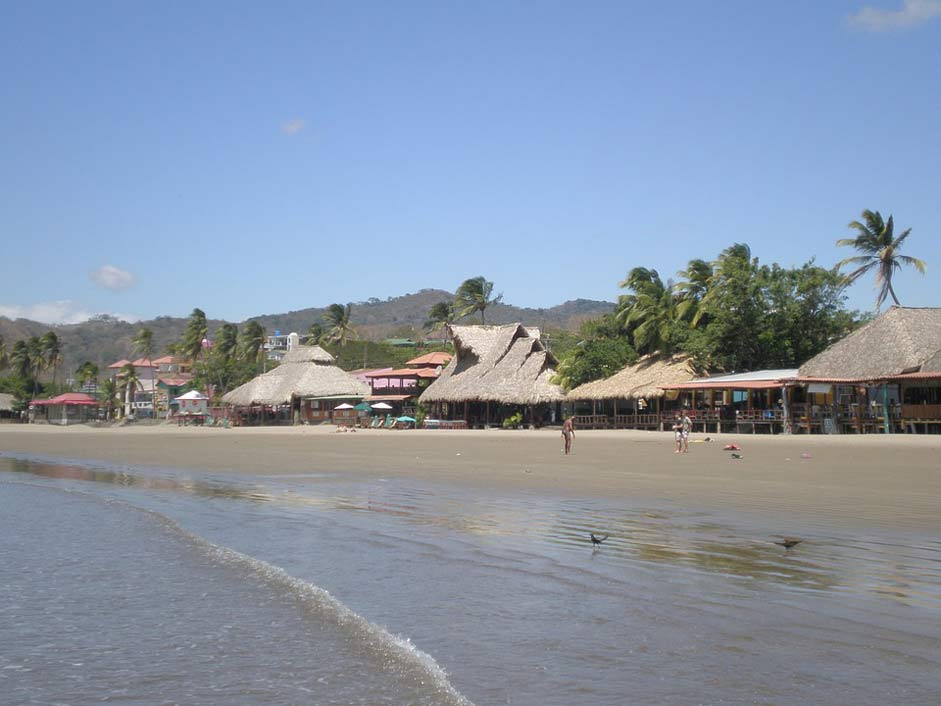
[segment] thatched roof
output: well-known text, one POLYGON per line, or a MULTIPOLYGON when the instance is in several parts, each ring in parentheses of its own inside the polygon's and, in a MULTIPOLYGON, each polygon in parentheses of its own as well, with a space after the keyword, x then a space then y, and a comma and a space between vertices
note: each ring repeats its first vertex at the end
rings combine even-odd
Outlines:
POLYGON ((934 360, 941 349, 941 308, 911 308, 894 306, 869 323, 845 337, 805 363, 799 370, 799 377, 865 380, 921 371, 926 364, 934 360))
POLYGON ((596 400, 659 397, 665 393, 660 387, 691 381, 695 376, 690 357, 682 355, 666 356, 647 355, 610 377, 583 384, 571 390, 568 394, 568 399, 579 400, 596 400))
POLYGON ((541 345, 538 329, 531 329, 518 324, 499 326, 448 326, 457 353, 434 383, 430 385, 420 397, 421 402, 487 401, 511 404, 536 404, 563 400, 565 396, 562 388, 550 382, 554 374, 555 358, 541 345))
POLYGON ((345 395, 355 399, 369 394, 369 387, 336 366, 333 356, 318 346, 299 346, 286 354, 278 367, 255 378, 223 396, 223 402, 232 406, 276 405, 289 403, 293 397, 324 397, 345 395))
POLYGON ((0 393, 0 411, 12 411, 13 409, 14 395, 7 393, 0 393))

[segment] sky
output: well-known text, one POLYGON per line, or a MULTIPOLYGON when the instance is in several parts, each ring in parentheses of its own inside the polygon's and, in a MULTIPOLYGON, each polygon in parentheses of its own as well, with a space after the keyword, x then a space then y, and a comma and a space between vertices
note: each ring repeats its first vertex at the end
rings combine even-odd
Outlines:
MULTIPOLYGON (((0 99, 0 315, 67 324, 102 312, 130 320, 186 315, 197 306, 212 318, 241 321, 251 316, 399 295, 425 288, 455 289, 462 280, 483 274, 514 306, 549 307, 576 298, 615 300, 627 271, 645 265, 671 278, 692 258, 714 259, 726 246, 743 241, 763 263, 832 265, 854 252, 834 245, 865 208, 895 215, 896 231, 913 228, 903 252, 928 262, 927 276, 903 269, 893 282, 904 306, 941 306, 941 0, 850 0, 607 2, 257 2, 65 3, 0 1, 0 99)), ((877 291, 870 277, 848 289, 850 308, 872 309, 877 291)))

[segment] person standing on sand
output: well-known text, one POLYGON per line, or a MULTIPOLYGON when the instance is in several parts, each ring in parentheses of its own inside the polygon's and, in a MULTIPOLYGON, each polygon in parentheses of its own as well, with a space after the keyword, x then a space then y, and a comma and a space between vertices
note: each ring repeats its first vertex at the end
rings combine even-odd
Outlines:
POLYGON ((675 453, 681 453, 683 441, 683 428, 681 419, 679 415, 675 415, 674 422, 672 426, 675 436, 675 453))
POLYGON ((562 435, 564 442, 564 446, 563 450, 566 455, 569 455, 572 447, 572 441, 574 437, 574 417, 569 417, 564 422, 562 428, 562 435))
POLYGON ((692 429, 692 423, 687 411, 685 409, 681 420, 683 453, 687 453, 688 451, 689 436, 692 429))

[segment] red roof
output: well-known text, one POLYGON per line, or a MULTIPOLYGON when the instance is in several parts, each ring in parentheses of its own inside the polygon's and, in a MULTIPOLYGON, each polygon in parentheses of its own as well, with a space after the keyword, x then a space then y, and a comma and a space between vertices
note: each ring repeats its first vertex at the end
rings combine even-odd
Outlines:
POLYGON ((169 364, 174 364, 180 362, 176 357, 169 355, 158 358, 152 361, 154 365, 169 364))
POLYGON ((136 367, 157 367, 148 359, 144 358, 140 358, 131 363, 136 367))
POLYGON ((109 369, 117 369, 121 368, 130 363, 131 362, 125 359, 122 359, 108 366, 109 369))
POLYGON ((180 387, 189 383, 192 381, 192 377, 182 377, 170 378, 160 377, 158 379, 158 383, 162 383, 169 387, 180 387))
POLYGON ((369 395, 365 397, 365 401, 401 401, 406 400, 414 396, 413 395, 409 395, 369 395))
POLYGON ((99 404, 98 400, 84 393, 65 393, 50 399, 32 400, 30 405, 93 405, 97 406, 99 404))
POLYGON ((450 362, 452 357, 451 354, 444 352, 432 352, 407 361, 406 365, 413 366, 430 366, 435 367, 439 365, 443 366, 450 362))

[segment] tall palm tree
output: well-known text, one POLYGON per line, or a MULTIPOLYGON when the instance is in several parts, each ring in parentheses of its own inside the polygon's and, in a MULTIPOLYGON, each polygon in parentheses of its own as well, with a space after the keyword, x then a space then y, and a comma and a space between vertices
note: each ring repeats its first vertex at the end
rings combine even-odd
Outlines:
POLYGON ((27 341, 27 348, 30 365, 30 375, 33 384, 32 391, 35 396, 39 389, 38 377, 45 368, 46 364, 46 358, 44 352, 41 338, 34 336, 27 341))
POLYGON ((315 323, 311 324, 306 333, 306 342, 311 345, 318 345, 324 334, 323 326, 319 323, 315 323))
POLYGON ((426 331, 434 331, 442 329, 449 324, 453 323, 456 317, 454 303, 449 301, 442 301, 433 305, 429 311, 423 327, 426 331))
POLYGON ((617 317, 624 326, 631 330, 635 350, 641 354, 671 352, 671 329, 680 318, 678 307, 678 297, 674 294, 671 282, 664 284, 657 271, 644 268, 633 268, 621 286, 633 289, 634 294, 624 298, 627 305, 618 310, 617 317))
POLYGON ((15 375, 20 378, 25 380, 30 377, 32 370, 32 362, 27 341, 21 339, 14 343, 9 359, 9 363, 15 375))
POLYGON ((90 381, 97 378, 99 371, 99 367, 90 361, 85 361, 76 371, 76 376, 80 383, 80 387, 84 388, 90 381))
POLYGON ((151 329, 144 327, 139 330, 132 341, 134 353, 139 355, 149 361, 151 360, 154 352, 154 335, 151 329))
POLYGON ((46 368, 51 367, 53 371, 53 375, 52 380, 54 386, 56 382, 58 364, 62 361, 61 345, 60 338, 52 331, 48 331, 40 338, 40 344, 44 360, 43 364, 46 368))
POLYGON ((240 335, 241 340, 239 344, 240 352, 240 356, 243 360, 257 363, 260 351, 265 342, 265 331, 259 322, 252 320, 247 323, 243 328, 240 335))
POLYGON ((134 394, 140 385, 140 381, 135 366, 131 362, 123 366, 119 372, 123 389, 124 397, 124 416, 127 417, 132 413, 132 404, 134 400, 134 394))
POLYGON ((110 420, 112 418, 115 406, 115 402, 118 394, 118 387, 114 379, 108 378, 102 383, 98 389, 99 400, 103 401, 106 408, 106 419, 110 420))
POLYGON ((208 331, 208 326, 206 316, 204 312, 198 308, 194 308, 190 315, 187 325, 180 341, 181 349, 181 353, 195 363, 203 349, 202 343, 206 336, 208 331))
POLYGON ((679 296, 678 313, 685 320, 700 319, 699 305, 707 293, 713 272, 713 266, 707 261, 700 259, 693 259, 689 261, 686 269, 677 273, 677 276, 681 278, 673 287, 673 291, 679 296))
POLYGON ((326 340, 333 342, 338 343, 342 350, 348 340, 356 337, 356 330, 351 324, 351 316, 352 304, 343 305, 335 303, 329 306, 323 316, 325 322, 328 327, 326 333, 326 340))
POLYGON ((488 307, 500 303, 503 298, 502 293, 495 297, 491 297, 493 290, 493 282, 488 281, 482 276, 464 280, 455 293, 454 304, 458 319, 478 311, 481 316, 481 323, 485 325, 485 311, 488 307))
POLYGON ((236 325, 229 323, 225 323, 220 328, 216 337, 215 348, 216 352, 224 362, 227 362, 235 356, 237 350, 238 336, 238 329, 236 325))
POLYGON ((4 339, 0 334, 0 370, 5 369, 9 363, 9 359, 4 339))
POLYGON ((899 254, 902 245, 911 232, 911 227, 896 237, 894 233, 894 224, 892 214, 885 222, 878 211, 873 212, 867 209, 862 212, 863 222, 853 221, 847 226, 858 233, 857 237, 837 240, 837 245, 853 247, 862 254, 846 258, 837 263, 837 269, 850 265, 858 267, 844 276, 844 283, 851 284, 871 270, 876 270, 876 283, 878 290, 875 309, 879 310, 887 297, 891 296, 895 305, 901 305, 892 286, 892 277, 895 271, 906 265, 912 266, 921 273, 925 273, 926 263, 920 259, 899 254))

